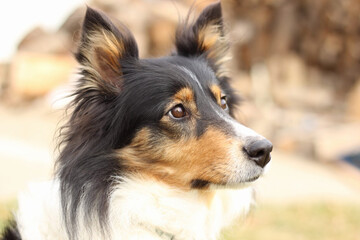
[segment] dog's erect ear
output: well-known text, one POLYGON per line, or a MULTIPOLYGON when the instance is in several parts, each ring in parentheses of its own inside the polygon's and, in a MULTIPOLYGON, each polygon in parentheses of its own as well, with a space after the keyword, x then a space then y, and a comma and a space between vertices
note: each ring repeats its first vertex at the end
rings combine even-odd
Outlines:
POLYGON ((179 55, 187 57, 194 57, 204 55, 213 66, 217 74, 218 75, 222 75, 222 65, 227 59, 228 42, 225 37, 224 33, 224 29, 220 1, 205 8, 195 22, 190 24, 188 19, 177 31, 175 41, 177 52, 179 55))
POLYGON ((116 25, 104 14, 89 7, 88 6, 82 28, 81 38, 76 57, 79 63, 82 64, 84 69, 87 73, 92 75, 91 82, 95 81, 99 87, 116 90, 117 89, 121 89, 122 81, 122 61, 134 60, 138 59, 138 49, 135 39, 127 28, 121 24, 116 25))

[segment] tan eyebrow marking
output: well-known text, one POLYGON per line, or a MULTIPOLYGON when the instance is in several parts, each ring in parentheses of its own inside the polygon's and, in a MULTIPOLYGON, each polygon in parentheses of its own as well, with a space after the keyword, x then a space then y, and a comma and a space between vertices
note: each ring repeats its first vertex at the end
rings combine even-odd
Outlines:
POLYGON ((190 88, 186 87, 178 91, 174 96, 174 97, 175 100, 179 100, 183 102, 188 103, 194 101, 194 94, 192 90, 190 88))
POLYGON ((210 88, 211 91, 215 97, 218 104, 220 105, 221 104, 220 100, 221 102, 221 98, 222 92, 219 86, 215 84, 213 84, 210 88))

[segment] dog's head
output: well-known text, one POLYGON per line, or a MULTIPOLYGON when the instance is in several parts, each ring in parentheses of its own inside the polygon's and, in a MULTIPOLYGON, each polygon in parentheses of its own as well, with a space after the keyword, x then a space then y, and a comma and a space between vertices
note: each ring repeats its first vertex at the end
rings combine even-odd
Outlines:
POLYGON ((76 57, 83 67, 83 77, 78 88, 75 103, 74 121, 78 125, 74 130, 79 136, 73 136, 89 144, 95 144, 90 150, 93 154, 106 153, 117 156, 119 165, 129 174, 138 174, 144 177, 150 177, 178 187, 187 188, 204 188, 211 184, 220 185, 236 185, 257 179, 270 159, 271 143, 256 133, 234 120, 233 113, 237 98, 230 86, 224 71, 223 63, 226 56, 227 43, 224 36, 220 4, 215 4, 206 8, 194 23, 185 23, 176 33, 176 52, 171 56, 155 59, 139 59, 137 45, 131 33, 122 25, 111 22, 104 14, 88 8, 84 22, 81 42, 76 57))
MULTIPOLYGON (((183 189, 205 189, 211 186, 238 186, 255 180, 261 175, 265 166, 270 161, 271 142, 237 122, 233 117, 238 98, 230 86, 224 67, 226 56, 227 43, 224 34, 220 3, 207 7, 193 23, 186 22, 176 33, 175 52, 170 56, 154 59, 139 59, 137 44, 129 30, 123 24, 116 24, 100 12, 88 8, 83 25, 82 36, 76 57, 82 67, 82 77, 78 86, 73 103, 74 110, 66 129, 64 141, 65 145, 58 162, 64 202, 68 202, 65 196, 73 196, 70 205, 78 205, 84 194, 90 194, 88 201, 89 205, 97 201, 106 205, 106 194, 112 184, 111 177, 126 174, 127 176, 153 179, 183 189)), ((73 207, 65 204, 66 209, 73 207)))

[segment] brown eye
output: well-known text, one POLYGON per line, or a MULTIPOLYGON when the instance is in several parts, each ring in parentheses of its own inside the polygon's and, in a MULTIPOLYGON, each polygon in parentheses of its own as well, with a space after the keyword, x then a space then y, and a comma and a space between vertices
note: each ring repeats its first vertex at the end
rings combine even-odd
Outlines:
POLYGON ((225 111, 228 107, 227 103, 227 99, 226 96, 225 96, 221 98, 220 104, 221 108, 223 108, 225 111))
POLYGON ((179 119, 184 117, 188 114, 187 113, 184 107, 180 104, 181 105, 178 105, 173 108, 169 111, 169 115, 173 118, 175 119, 179 119))

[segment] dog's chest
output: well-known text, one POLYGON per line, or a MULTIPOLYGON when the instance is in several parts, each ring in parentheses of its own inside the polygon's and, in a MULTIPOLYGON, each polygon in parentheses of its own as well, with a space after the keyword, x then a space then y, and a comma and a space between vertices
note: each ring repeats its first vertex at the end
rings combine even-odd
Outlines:
MULTIPOLYGON (((122 179, 110 196, 109 209, 109 224, 111 228, 111 239, 116 240, 202 240, 215 240, 223 228, 231 224, 234 219, 247 213, 253 200, 253 192, 251 187, 236 190, 222 189, 207 195, 197 191, 185 192, 170 188, 165 185, 153 181, 122 179)), ((21 233, 27 240, 66 239, 65 228, 62 224, 61 211, 59 199, 58 182, 52 183, 35 184, 20 198, 17 218, 21 233)), ((83 223, 79 217, 79 239, 91 239, 89 229, 84 227, 83 223)), ((92 239, 102 239, 101 234, 96 225, 90 226, 92 239)))
POLYGON ((253 201, 253 190, 249 187, 235 190, 221 189, 205 194, 198 191, 185 192, 170 188, 162 184, 152 181, 145 181, 131 180, 127 179, 118 186, 113 192, 110 203, 110 219, 111 225, 115 239, 124 239, 123 236, 135 236, 129 239, 172 239, 177 240, 186 239, 203 240, 216 239, 222 229, 232 223, 234 219, 247 213, 253 201))

